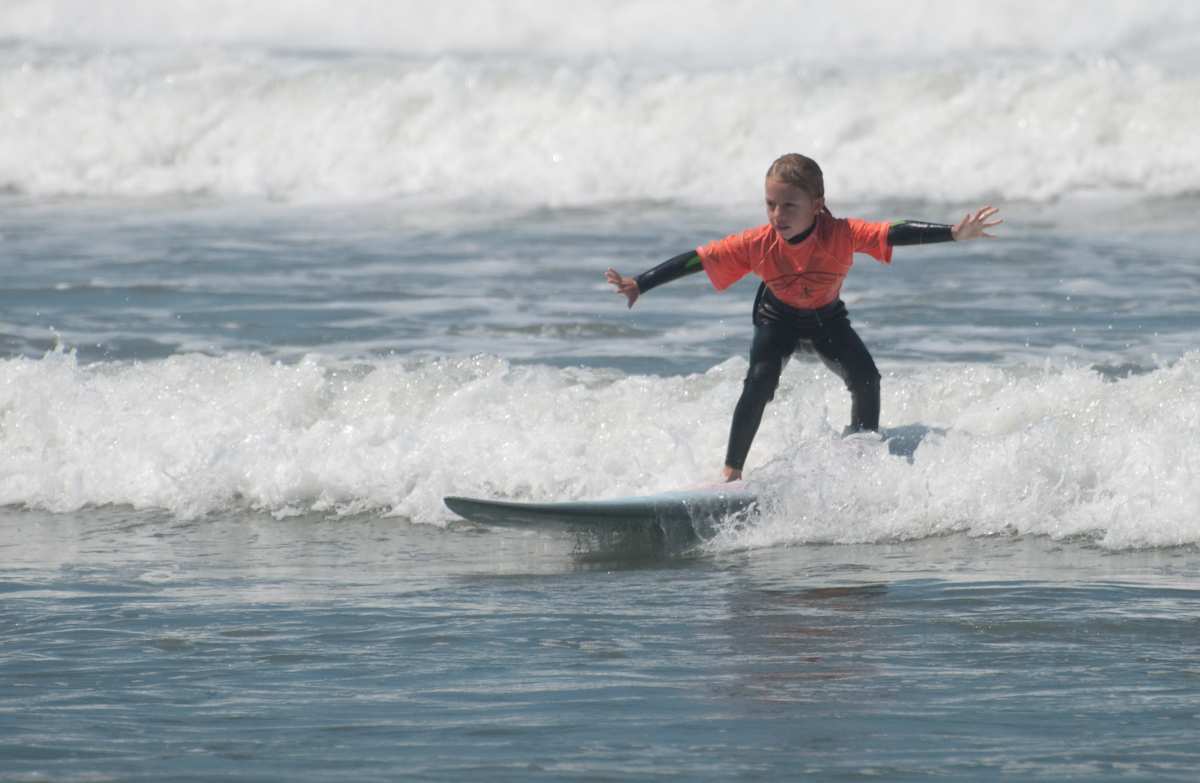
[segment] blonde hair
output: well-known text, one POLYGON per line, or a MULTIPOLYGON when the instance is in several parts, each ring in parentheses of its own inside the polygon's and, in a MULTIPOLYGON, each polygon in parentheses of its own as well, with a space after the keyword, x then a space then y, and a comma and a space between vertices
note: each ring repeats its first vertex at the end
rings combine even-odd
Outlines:
POLYGON ((824 198, 824 189, 823 174, 816 161, 806 156, 795 153, 790 153, 777 158, 770 166, 765 177, 769 179, 775 179, 803 190, 806 194, 815 199, 824 198))

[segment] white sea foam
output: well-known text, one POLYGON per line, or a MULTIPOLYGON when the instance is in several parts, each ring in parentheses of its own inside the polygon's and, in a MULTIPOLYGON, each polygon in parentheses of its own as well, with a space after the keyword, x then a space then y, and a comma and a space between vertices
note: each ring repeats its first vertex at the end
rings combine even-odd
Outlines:
POLYGON ((1185 0, 1094 0, 1085 5, 1063 1, 1013 0, 1002 4, 956 0, 912 0, 892 8, 872 0, 845 0, 835 5, 811 5, 799 10, 791 0, 750 0, 732 5, 722 0, 694 0, 683 7, 669 0, 611 0, 565 4, 546 0, 444 0, 436 4, 414 0, 175 0, 169 3, 143 0, 8 0, 0 10, 0 35, 51 43, 154 46, 229 45, 417 53, 511 53, 562 58, 619 56, 661 60, 685 59, 699 63, 760 62, 786 57, 819 60, 872 57, 916 59, 999 51, 1104 52, 1125 48, 1178 55, 1194 44, 1200 9, 1185 0))
MULTIPOLYGON (((39 359, 0 360, 0 504, 64 511, 111 504, 164 509, 183 518, 248 507, 283 516, 298 513, 386 513, 438 526, 450 520, 439 499, 452 493, 538 499, 593 498, 664 490, 711 480, 717 470, 745 362, 734 359, 701 375, 669 377, 628 376, 614 371, 515 366, 498 359, 385 361, 348 367, 313 357, 296 364, 274 363, 256 355, 182 356, 147 363, 82 365, 60 350, 39 359)), ((747 466, 765 498, 763 513, 752 525, 725 531, 710 546, 722 549, 809 542, 889 541, 945 534, 1083 536, 1114 548, 1200 543, 1200 450, 1194 437, 1200 413, 1193 391, 1200 379, 1200 354, 1190 353, 1171 366, 1114 382, 1078 367, 1005 368, 971 365, 887 374, 883 418, 895 435, 889 443, 837 435, 847 414, 846 393, 829 373, 808 365, 788 370, 747 466)))
POLYGON ((1071 4, 1031 3, 973 7, 944 2, 919 3, 889 17, 855 2, 796 18, 791 3, 762 2, 734 15, 726 4, 700 3, 683 15, 667 3, 572 4, 416 3, 106 3, 30 0, 0 11, 0 91, 0 187, 33 195, 136 196, 182 193, 325 200, 405 196, 555 205, 650 199, 730 203, 756 199, 762 169, 780 151, 805 150, 823 163, 834 200, 915 199, 960 202, 991 198, 1047 200, 1098 192, 1165 199, 1200 192, 1200 153, 1191 139, 1200 114, 1200 80, 1186 63, 1200 51, 1200 6, 1174 3, 1100 3, 1079 19, 1071 4), (339 54, 297 51, 304 47, 339 48, 339 54))

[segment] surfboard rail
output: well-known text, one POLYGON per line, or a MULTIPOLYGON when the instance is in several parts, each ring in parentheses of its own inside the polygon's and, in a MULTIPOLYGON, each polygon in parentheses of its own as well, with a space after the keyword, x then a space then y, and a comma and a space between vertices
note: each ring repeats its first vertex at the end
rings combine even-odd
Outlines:
POLYGON ((467 520, 486 526, 527 529, 621 532, 655 528, 690 529, 692 537, 703 537, 709 528, 730 516, 748 509, 757 502, 757 495, 741 486, 714 485, 699 488, 646 495, 594 500, 537 502, 455 496, 447 496, 442 499, 450 510, 467 520))

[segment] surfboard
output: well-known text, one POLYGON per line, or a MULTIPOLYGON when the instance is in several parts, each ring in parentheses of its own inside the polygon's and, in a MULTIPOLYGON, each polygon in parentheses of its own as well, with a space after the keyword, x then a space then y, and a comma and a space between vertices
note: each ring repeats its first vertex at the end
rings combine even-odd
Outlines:
POLYGON ((656 532, 671 540, 708 537, 723 520, 751 507, 756 501, 756 495, 739 482, 646 495, 604 499, 549 502, 530 502, 450 496, 443 499, 446 506, 461 517, 486 526, 527 529, 606 532, 656 532))

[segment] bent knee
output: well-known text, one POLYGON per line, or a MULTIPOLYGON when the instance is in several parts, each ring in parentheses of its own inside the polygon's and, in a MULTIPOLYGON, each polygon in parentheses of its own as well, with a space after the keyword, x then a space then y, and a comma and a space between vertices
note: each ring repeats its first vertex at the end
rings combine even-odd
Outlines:
POLYGON ((850 384, 856 388, 864 389, 879 388, 881 381, 881 375, 875 367, 871 367, 855 374, 851 379, 850 384))
POLYGON ((842 377, 848 390, 855 393, 869 392, 880 389, 881 376, 873 363, 848 368, 842 377))
POLYGON ((782 370, 782 363, 776 362, 759 362, 750 366, 744 381, 744 386, 747 393, 752 393, 768 402, 772 399, 777 388, 782 370))

